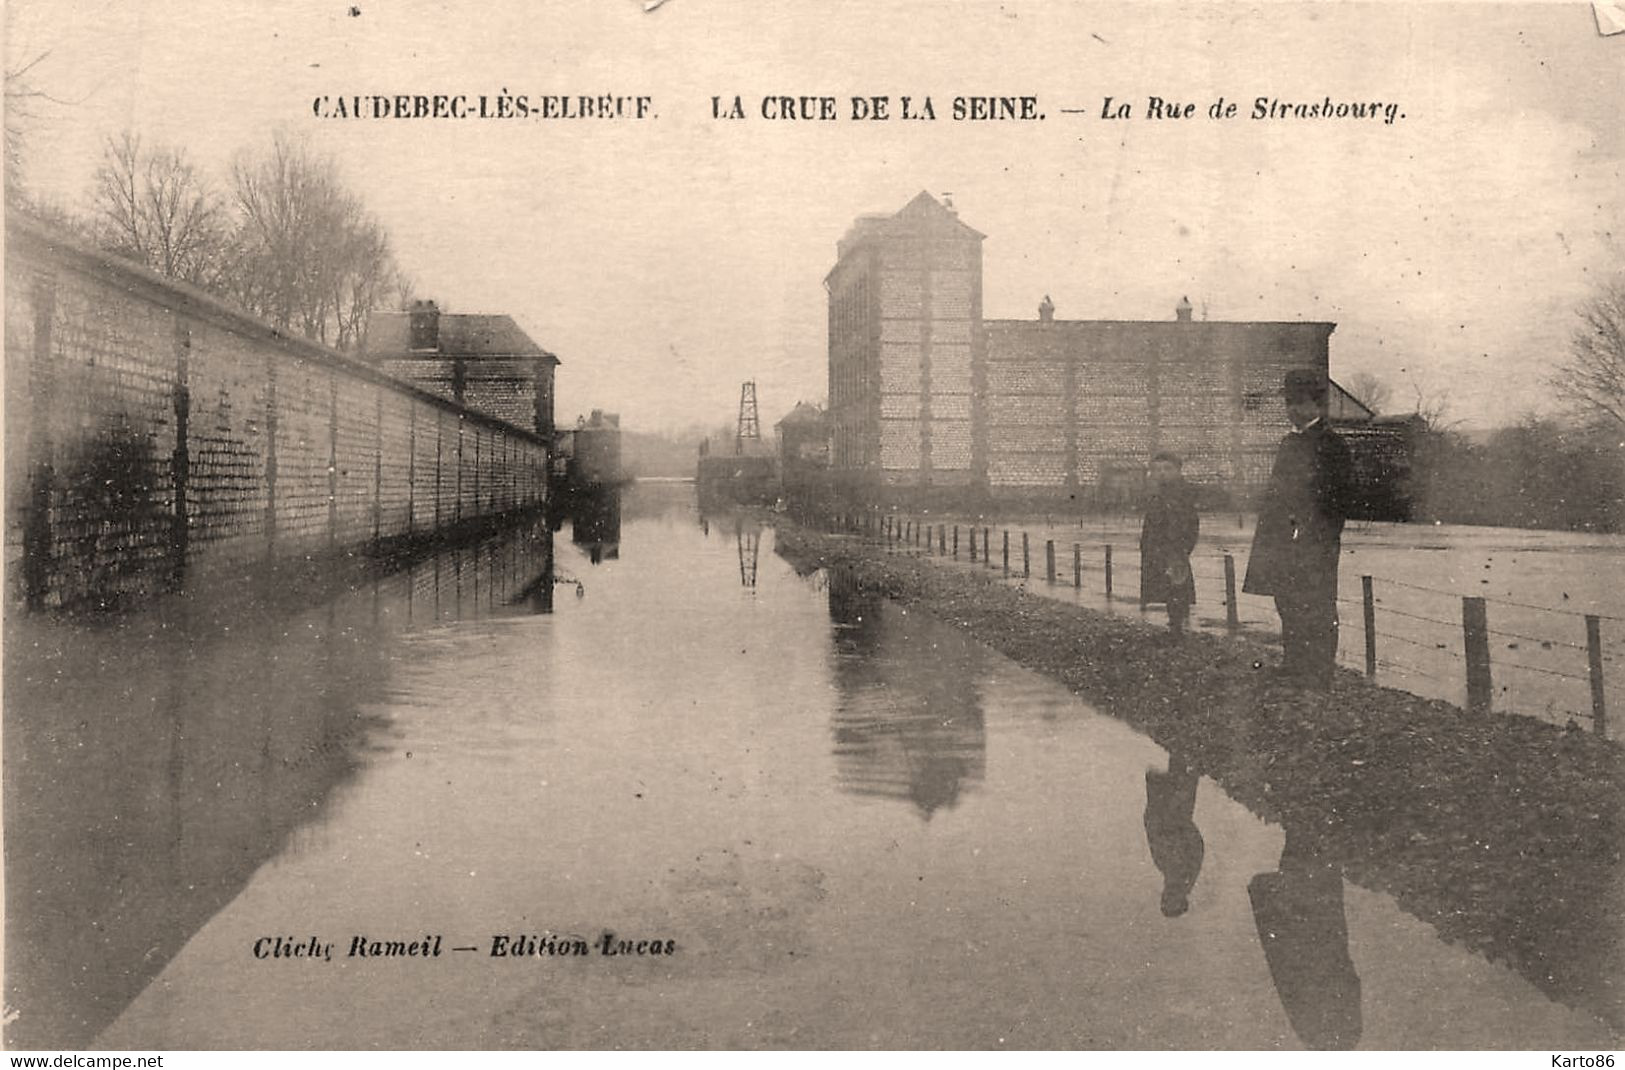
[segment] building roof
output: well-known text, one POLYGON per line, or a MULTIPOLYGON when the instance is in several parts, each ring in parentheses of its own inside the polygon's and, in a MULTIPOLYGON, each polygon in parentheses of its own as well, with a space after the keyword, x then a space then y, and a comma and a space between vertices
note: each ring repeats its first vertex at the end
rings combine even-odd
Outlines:
POLYGON ((1054 320, 1046 322, 1041 320, 983 319, 983 325, 990 331, 1013 333, 1030 332, 1036 336, 1052 332, 1084 334, 1107 330, 1130 328, 1137 330, 1147 328, 1185 335, 1207 331, 1220 333, 1261 328, 1323 328, 1328 334, 1337 327, 1334 322, 1298 320, 1289 321, 1153 320, 1054 320))
MULTIPOLYGON (((469 314, 440 312, 439 317, 439 352, 444 355, 469 357, 520 356, 543 357, 558 365, 559 358, 533 341, 510 316, 503 314, 469 314)), ((413 353, 409 346, 411 313, 403 312, 374 312, 369 320, 365 353, 371 357, 413 353)))
POLYGON ((962 222, 955 211, 938 200, 928 192, 923 190, 900 210, 892 214, 876 213, 859 216, 837 244, 837 260, 843 259, 852 251, 876 238, 906 236, 916 233, 924 227, 943 228, 975 240, 983 240, 985 235, 962 222))
POLYGON ((1376 416, 1376 412, 1334 381, 1328 378, 1329 391, 1328 404, 1328 415, 1331 420, 1338 421, 1369 422, 1376 416))
POLYGON ((799 402, 787 415, 777 422, 776 427, 822 424, 825 418, 824 410, 815 405, 805 402, 799 402))

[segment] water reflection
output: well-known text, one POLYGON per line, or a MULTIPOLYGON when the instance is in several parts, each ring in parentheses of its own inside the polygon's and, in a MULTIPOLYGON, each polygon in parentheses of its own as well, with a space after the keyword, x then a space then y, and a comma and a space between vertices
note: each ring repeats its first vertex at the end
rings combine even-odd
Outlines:
POLYGON ((1189 911, 1189 898, 1202 866, 1205 849, 1203 838, 1194 821, 1194 814, 1199 777, 1180 756, 1170 753, 1166 770, 1148 769, 1145 774, 1146 796, 1144 823, 1150 854, 1164 881, 1161 897, 1161 911, 1165 917, 1178 917, 1189 911))
POLYGON ((734 529, 736 546, 739 564, 741 586, 748 589, 756 588, 759 551, 762 529, 759 523, 736 516, 734 529))
MULTIPOLYGON (((986 741, 979 689, 984 673, 984 651, 968 641, 951 650, 922 651, 911 639, 907 611, 886 607, 883 595, 862 587, 850 571, 833 569, 826 575, 829 613, 834 626, 834 677, 840 695, 832 713, 837 778, 842 789, 850 793, 908 800, 927 821, 939 809, 952 807, 984 777, 986 741)), ((958 638, 944 632, 934 648, 958 638)))
POLYGON ((322 820, 338 790, 359 768, 381 723, 366 711, 387 697, 393 664, 392 635, 408 627, 520 612, 551 612, 552 542, 547 526, 538 524, 436 554, 395 570, 255 584, 207 599, 198 594, 176 597, 137 614, 88 622, 8 613, 5 634, 6 1007, 14 1016, 4 1038, 10 1048, 82 1047, 126 1005, 210 917, 233 899, 267 858, 301 849, 297 830, 322 820))
POLYGON ((606 487, 579 494, 573 501, 571 512, 573 543, 586 549, 590 562, 594 565, 619 558, 621 535, 621 490, 616 487, 606 487))
POLYGON ((1362 1030, 1361 984, 1349 952, 1349 940, 1344 901, 1344 881, 1341 869, 1317 846, 1311 829, 1301 821, 1287 820, 1285 841, 1277 871, 1255 875, 1247 886, 1253 914, 1271 977, 1294 1032, 1309 1049, 1351 1050, 1358 1044, 1362 1030))

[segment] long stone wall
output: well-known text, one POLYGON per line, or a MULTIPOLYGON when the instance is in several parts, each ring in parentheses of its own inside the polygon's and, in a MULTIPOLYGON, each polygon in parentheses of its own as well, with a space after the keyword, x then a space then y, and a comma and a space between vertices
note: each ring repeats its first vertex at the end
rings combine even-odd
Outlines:
POLYGON ((84 246, 35 221, 14 216, 7 221, 5 314, 6 574, 9 598, 35 608, 124 600, 173 588, 214 572, 346 552, 391 539, 431 535, 468 522, 541 507, 547 499, 548 443, 535 434, 418 390, 324 347, 286 336, 206 295, 84 246))

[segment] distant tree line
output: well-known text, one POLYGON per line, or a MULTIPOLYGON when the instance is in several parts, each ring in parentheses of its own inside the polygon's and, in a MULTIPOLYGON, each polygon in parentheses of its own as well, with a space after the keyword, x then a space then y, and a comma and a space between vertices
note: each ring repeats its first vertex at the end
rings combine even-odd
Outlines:
POLYGON ((1451 523, 1614 533, 1625 532, 1625 447, 1618 429, 1599 423, 1577 425, 1546 417, 1528 416, 1513 426, 1492 431, 1487 441, 1476 443, 1454 432, 1423 432, 1416 445, 1411 490, 1415 520, 1451 523))

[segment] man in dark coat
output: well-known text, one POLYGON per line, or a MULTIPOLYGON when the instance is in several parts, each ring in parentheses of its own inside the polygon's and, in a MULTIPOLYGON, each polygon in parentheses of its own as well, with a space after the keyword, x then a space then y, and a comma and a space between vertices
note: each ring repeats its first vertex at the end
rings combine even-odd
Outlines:
POLYGON ((1243 589, 1248 593, 1274 595, 1282 626, 1283 656, 1282 675, 1291 684, 1329 691, 1334 673, 1338 634, 1337 599, 1340 538, 1352 495, 1350 457, 1343 440, 1327 426, 1324 416, 1327 388, 1325 377, 1311 370, 1295 369, 1287 373, 1282 391, 1293 430, 1281 442, 1271 475, 1270 486, 1260 509, 1243 589))
POLYGON ((1176 636, 1181 634, 1195 597, 1194 582, 1188 560, 1198 540, 1199 519, 1191 489, 1183 478, 1180 458, 1174 453, 1158 453, 1151 461, 1152 494, 1147 504, 1140 541, 1141 604, 1167 603, 1170 632, 1176 636))

